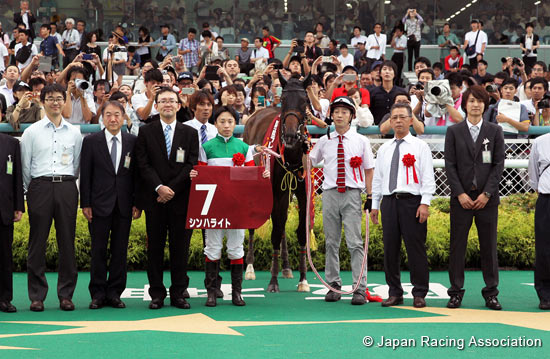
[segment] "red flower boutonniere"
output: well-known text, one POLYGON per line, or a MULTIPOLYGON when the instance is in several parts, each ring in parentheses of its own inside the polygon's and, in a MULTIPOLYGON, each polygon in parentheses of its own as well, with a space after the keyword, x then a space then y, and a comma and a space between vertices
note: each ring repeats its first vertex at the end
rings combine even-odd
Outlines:
POLYGON ((406 167, 407 183, 408 186, 409 182, 409 167, 412 167, 413 173, 413 178, 415 183, 419 183, 414 165, 416 161, 415 156, 411 154, 407 154, 403 156, 402 161, 404 165, 406 167))
POLYGON ((241 166, 244 164, 245 160, 245 156, 241 153, 235 153, 233 156, 232 161, 233 159, 234 166, 241 166))
POLYGON ((362 158, 358 156, 355 156, 350 159, 350 165, 353 169, 354 179, 357 183, 356 172, 355 174, 356 169, 358 169, 358 173, 359 171, 361 181, 363 181, 362 173, 361 172, 360 167, 362 164, 362 158))

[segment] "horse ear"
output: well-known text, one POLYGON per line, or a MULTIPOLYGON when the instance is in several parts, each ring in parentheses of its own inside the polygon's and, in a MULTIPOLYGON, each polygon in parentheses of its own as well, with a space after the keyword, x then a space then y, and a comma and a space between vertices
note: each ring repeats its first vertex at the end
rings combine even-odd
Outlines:
POLYGON ((313 77, 312 79, 311 74, 308 74, 306 78, 302 81, 302 85, 304 89, 307 89, 312 83, 313 77))
POLYGON ((283 89, 286 87, 287 82, 283 75, 282 75, 280 71, 278 71, 278 75, 281 85, 283 89))

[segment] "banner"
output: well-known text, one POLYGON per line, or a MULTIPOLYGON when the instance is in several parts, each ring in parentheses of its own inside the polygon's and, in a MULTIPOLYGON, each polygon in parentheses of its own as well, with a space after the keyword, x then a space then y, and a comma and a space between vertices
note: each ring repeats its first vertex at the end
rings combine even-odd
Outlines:
POLYGON ((191 229, 203 228, 210 229, 256 229, 265 223, 270 218, 273 202, 271 182, 269 178, 263 178, 264 167, 251 167, 194 166, 194 169, 198 171, 198 176, 192 179, 186 228, 191 229))

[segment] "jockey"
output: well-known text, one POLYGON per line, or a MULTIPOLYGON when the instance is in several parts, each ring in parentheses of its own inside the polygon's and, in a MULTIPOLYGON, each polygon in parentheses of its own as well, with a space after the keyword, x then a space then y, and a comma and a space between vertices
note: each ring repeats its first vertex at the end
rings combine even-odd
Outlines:
MULTIPOLYGON (((325 278, 332 288, 340 291, 342 284, 340 273, 339 251, 341 239, 342 225, 344 225, 346 243, 351 256, 351 263, 354 286, 358 283, 357 289, 353 294, 351 305, 363 305, 367 300, 372 301, 380 301, 375 297, 371 297, 367 289, 365 273, 360 279, 361 265, 365 255, 361 233, 362 211, 361 213, 362 202, 361 193, 364 188, 367 193, 367 198, 370 198, 374 168, 374 158, 369 140, 364 136, 350 129, 351 123, 355 116, 356 110, 353 100, 346 96, 341 96, 334 99, 330 107, 330 116, 334 123, 335 131, 324 136, 317 142, 310 154, 310 158, 314 165, 324 161, 323 202, 323 227, 325 235, 326 258, 325 267, 325 278)), ((325 301, 334 302, 341 299, 341 294, 331 290, 325 295, 325 301)), ((364 210, 370 210, 371 199, 366 200, 364 210)))
MULTIPOLYGON (((204 252, 205 256, 205 285, 208 297, 205 305, 211 307, 216 306, 216 291, 217 279, 220 267, 219 262, 221 258, 224 234, 227 238, 227 251, 231 264, 232 294, 232 303, 237 306, 246 305, 241 296, 244 252, 243 244, 245 229, 206 229, 206 235, 204 252)), ((218 131, 216 137, 204 143, 200 150, 199 157, 199 165, 222 166, 254 166, 253 154, 264 149, 260 145, 255 148, 232 136, 234 131, 238 116, 232 107, 222 106, 215 113, 215 125, 218 131)), ((192 170, 189 177, 193 178, 198 175, 198 170, 192 170)), ((270 177, 267 169, 263 174, 264 179, 270 177)))

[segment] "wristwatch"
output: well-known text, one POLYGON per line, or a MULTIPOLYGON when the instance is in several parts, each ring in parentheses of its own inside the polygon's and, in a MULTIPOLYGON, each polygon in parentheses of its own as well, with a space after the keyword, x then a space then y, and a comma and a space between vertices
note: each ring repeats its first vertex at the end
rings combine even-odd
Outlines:
POLYGON ((492 194, 489 192, 484 192, 484 194, 489 200, 491 198, 492 194))

